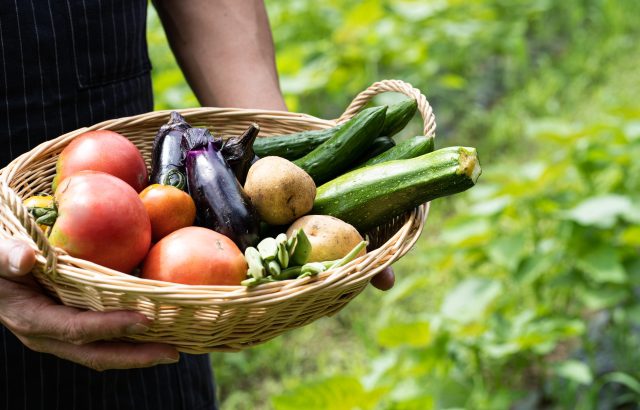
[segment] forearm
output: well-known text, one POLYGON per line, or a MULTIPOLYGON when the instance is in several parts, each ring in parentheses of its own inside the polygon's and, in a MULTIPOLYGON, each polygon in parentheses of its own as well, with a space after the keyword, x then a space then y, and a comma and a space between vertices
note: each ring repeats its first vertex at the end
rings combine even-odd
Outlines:
POLYGON ((154 3, 165 28, 171 47, 187 79, 200 103, 205 106, 213 106, 286 110, 280 90, 274 58, 274 47, 265 6, 262 0, 155 0, 154 3))

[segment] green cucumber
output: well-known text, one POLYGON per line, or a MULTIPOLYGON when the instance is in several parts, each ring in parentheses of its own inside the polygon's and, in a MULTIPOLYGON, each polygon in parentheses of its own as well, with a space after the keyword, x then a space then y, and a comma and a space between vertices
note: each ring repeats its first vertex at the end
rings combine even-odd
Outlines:
MULTIPOLYGON (((253 148, 256 155, 260 157, 271 156, 279 156, 289 160, 294 160, 302 157, 333 136, 343 127, 345 123, 343 123, 334 127, 320 130, 308 130, 290 134, 268 137, 257 138, 254 143, 253 148)), ((406 100, 389 106, 386 115, 383 127, 383 132, 378 134, 390 137, 406 126, 415 113, 417 105, 416 100, 406 100)))
POLYGON ((385 120, 386 106, 365 109, 357 114, 345 123, 343 127, 334 135, 305 156, 294 161, 293 162, 311 176, 317 186, 339 175, 356 163, 370 145, 372 140, 378 137, 385 120))
POLYGON ((387 111, 384 125, 380 135, 391 137, 403 129, 413 117, 417 109, 417 101, 414 99, 408 99, 396 104, 390 105, 387 111))
POLYGON ((392 148, 396 145, 395 141, 389 136, 380 136, 373 140, 367 150, 364 156, 359 159, 362 160, 367 160, 371 158, 375 157, 387 151, 392 148))
POLYGON ((405 140, 376 156, 371 158, 357 167, 359 168, 393 160, 410 159, 434 151, 434 136, 415 136, 415 137, 405 140))
POLYGON ((465 147, 447 147, 415 158, 391 161, 356 169, 318 187, 313 209, 310 213, 330 215, 349 223, 362 232, 380 225, 392 218, 436 198, 461 192, 475 185, 481 171, 475 148, 465 147))
POLYGON ((286 135, 258 138, 254 141, 253 148, 255 153, 258 157, 277 156, 290 160, 295 160, 305 155, 330 138, 338 132, 345 123, 331 128, 318 130, 309 130, 286 135))

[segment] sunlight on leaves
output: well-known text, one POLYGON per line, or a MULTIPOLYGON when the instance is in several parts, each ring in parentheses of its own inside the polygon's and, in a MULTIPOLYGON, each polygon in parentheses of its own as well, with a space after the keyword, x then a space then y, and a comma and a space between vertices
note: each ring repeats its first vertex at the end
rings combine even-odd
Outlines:
POLYGON ((345 376, 337 376, 332 378, 300 385, 287 393, 273 398, 273 404, 276 410, 297 410, 301 409, 312 410, 323 410, 327 409, 346 410, 358 409, 360 410, 373 409, 384 392, 380 389, 366 392, 357 378, 345 376))
POLYGON ((577 383, 587 385, 591 384, 593 381, 593 375, 590 368, 584 363, 579 361, 573 360, 569 360, 558 364, 555 367, 555 373, 559 376, 577 383))
POLYGON ((574 208, 566 213, 566 218, 586 226, 594 226, 602 228, 611 228, 616 222, 618 218, 633 215, 637 212, 630 198, 620 195, 602 195, 604 196, 592 197, 582 202, 574 208))
POLYGON ((441 312, 444 317, 462 323, 469 323, 481 319, 484 315, 490 304, 498 297, 502 290, 502 286, 499 281, 479 278, 471 278, 463 281, 454 288, 446 297, 441 308, 441 312))

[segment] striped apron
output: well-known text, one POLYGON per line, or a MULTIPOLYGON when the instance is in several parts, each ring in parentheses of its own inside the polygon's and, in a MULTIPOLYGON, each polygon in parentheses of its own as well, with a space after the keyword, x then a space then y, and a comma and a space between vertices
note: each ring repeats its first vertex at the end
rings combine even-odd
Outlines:
MULTIPOLYGON (((75 129, 109 119, 152 111, 153 100, 146 40, 146 0, 0 0, 0 166, 4 166, 12 159, 46 140, 75 129)), ((181 355, 180 363, 143 369, 117 370, 98 372, 51 355, 34 352, 27 348, 7 329, 0 325, 0 409, 114 409, 190 409, 216 409, 212 371, 207 355, 181 355)))

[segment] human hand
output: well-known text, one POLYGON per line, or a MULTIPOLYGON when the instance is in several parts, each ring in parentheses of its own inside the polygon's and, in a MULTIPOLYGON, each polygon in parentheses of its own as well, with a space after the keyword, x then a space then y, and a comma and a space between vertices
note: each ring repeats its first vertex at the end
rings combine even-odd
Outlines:
POLYGON ((373 277, 371 280, 371 284, 377 289, 385 291, 390 289, 394 286, 395 280, 395 275, 393 269, 389 266, 384 269, 373 277))
POLYGON ((141 313, 124 311, 102 312, 86 311, 58 304, 43 293, 40 287, 29 273, 35 262, 35 253, 26 243, 13 240, 0 240, 0 322, 19 338, 26 347, 39 352, 49 353, 97 370, 136 368, 176 362, 179 358, 178 352, 171 346, 155 343, 139 343, 113 342, 104 340, 145 332, 151 322, 141 313))

